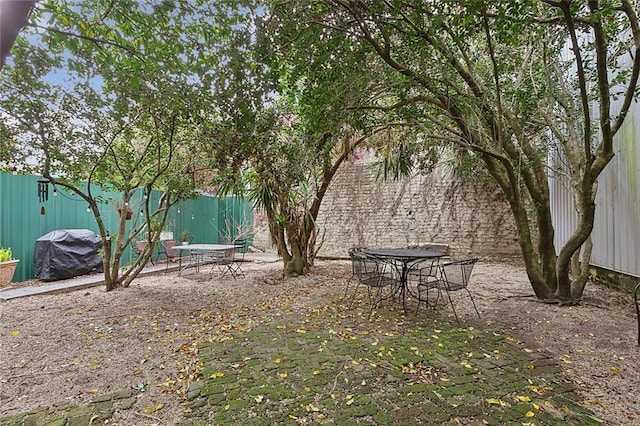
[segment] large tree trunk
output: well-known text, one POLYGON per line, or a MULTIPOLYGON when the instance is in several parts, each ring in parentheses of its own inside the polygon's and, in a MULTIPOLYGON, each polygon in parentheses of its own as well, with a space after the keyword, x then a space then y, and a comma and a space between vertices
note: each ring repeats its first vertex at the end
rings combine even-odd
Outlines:
MULTIPOLYGON (((283 276, 289 277, 307 274, 313 265, 316 252, 316 223, 321 204, 333 178, 344 161, 352 151, 366 141, 366 137, 352 138, 352 135, 346 135, 340 141, 341 149, 339 155, 333 159, 329 158, 325 160, 322 170, 322 178, 310 205, 290 205, 287 191, 282 188, 274 188, 274 193, 280 194, 273 199, 269 200, 270 205, 263 206, 268 220, 271 239, 284 263, 283 276)), ((322 143, 328 143, 330 135, 326 134, 322 136, 322 143)), ((375 129, 373 134, 381 130, 375 129)))
POLYGON ((283 272, 285 277, 293 277, 305 274, 308 270, 308 260, 304 254, 304 253, 297 241, 295 239, 291 241, 291 256, 285 261, 284 268, 283 272))

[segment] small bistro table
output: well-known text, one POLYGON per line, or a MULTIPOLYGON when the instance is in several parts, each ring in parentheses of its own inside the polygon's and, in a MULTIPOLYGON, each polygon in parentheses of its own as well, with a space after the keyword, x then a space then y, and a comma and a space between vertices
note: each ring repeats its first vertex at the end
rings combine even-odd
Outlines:
POLYGON ((171 248, 180 252, 179 261, 179 274, 180 274, 194 263, 197 271, 202 260, 207 253, 218 252, 222 251, 227 253, 231 252, 232 254, 235 249, 235 245, 231 244, 190 244, 186 245, 176 245, 171 248), (189 252, 189 263, 182 268, 182 252, 189 252))
POLYGON ((401 295, 405 316, 407 312, 406 297, 408 290, 408 276, 411 268, 421 261, 432 259, 438 259, 444 256, 444 253, 436 250, 426 249, 387 248, 376 249, 370 248, 366 248, 361 251, 370 256, 393 262, 400 275, 400 281, 401 295))

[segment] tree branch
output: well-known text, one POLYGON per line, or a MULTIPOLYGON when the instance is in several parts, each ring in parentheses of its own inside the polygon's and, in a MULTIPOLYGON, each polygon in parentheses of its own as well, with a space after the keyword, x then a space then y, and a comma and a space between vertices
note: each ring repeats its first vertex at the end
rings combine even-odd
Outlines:
POLYGON ((141 53, 132 48, 115 42, 107 40, 88 36, 58 29, 52 27, 48 27, 37 24, 33 22, 28 22, 26 26, 39 29, 43 29, 49 32, 67 36, 86 40, 91 42, 95 44, 96 46, 101 47, 101 44, 104 44, 120 48, 136 56, 141 59, 143 59, 141 53))

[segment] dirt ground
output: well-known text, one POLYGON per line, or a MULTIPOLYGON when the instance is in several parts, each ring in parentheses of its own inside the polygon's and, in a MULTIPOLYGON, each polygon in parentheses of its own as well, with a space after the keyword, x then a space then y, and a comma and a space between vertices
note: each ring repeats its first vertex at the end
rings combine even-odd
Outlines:
MULTIPOLYGON (((178 276, 175 272, 138 278, 130 288, 107 293, 100 287, 60 294, 36 296, 0 302, 0 417, 65 400, 79 405, 99 394, 130 388, 140 391, 136 408, 117 412, 111 420, 112 425, 174 424, 181 419, 183 385, 198 373, 197 344, 211 338, 224 339, 255 324, 331 303, 343 294, 345 284, 350 274, 350 264, 344 261, 318 261, 312 275, 279 281, 280 263, 246 264, 244 278, 218 277, 205 271, 178 276)), ((631 296, 595 285, 588 285, 581 307, 557 307, 536 302, 521 263, 516 260, 477 263, 470 285, 482 318, 477 318, 468 299, 462 294, 456 295, 456 307, 464 325, 502 333, 536 350, 551 353, 584 398, 583 404, 591 409, 608 425, 640 425, 640 350, 637 345, 637 323, 631 296)), ((451 307, 440 305, 437 315, 451 315, 451 307)))

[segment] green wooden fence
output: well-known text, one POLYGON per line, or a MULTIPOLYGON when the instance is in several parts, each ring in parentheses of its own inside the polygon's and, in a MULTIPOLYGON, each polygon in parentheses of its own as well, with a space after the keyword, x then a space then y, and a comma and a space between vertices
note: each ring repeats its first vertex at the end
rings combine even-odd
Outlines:
MULTIPOLYGON (((92 213, 87 211, 88 204, 77 195, 55 188, 51 184, 47 185, 46 197, 38 190, 45 188, 37 183, 43 177, 28 175, 14 175, 7 173, 0 173, 0 246, 12 248, 13 256, 20 260, 13 281, 22 281, 34 277, 34 263, 33 254, 35 242, 38 238, 55 229, 89 229, 97 233, 98 229, 92 213)), ((182 231, 187 230, 192 234, 194 243, 214 243, 233 237, 242 232, 245 237, 252 227, 252 206, 244 200, 232 197, 222 198, 207 196, 201 196, 193 200, 187 200, 172 208, 168 216, 164 231, 171 231, 177 241, 182 231)), ((115 201, 119 198, 118 194, 106 192, 94 187, 91 191, 106 201, 99 206, 107 228, 116 231, 118 215, 115 201)), ((143 195, 141 191, 132 200, 130 207, 133 212, 130 226, 142 220, 141 213, 143 195)), ((160 192, 150 194, 152 203, 157 203, 160 192)), ((125 261, 131 260, 133 253, 129 249, 125 255, 125 261)))

